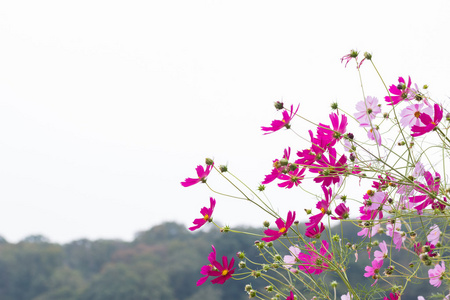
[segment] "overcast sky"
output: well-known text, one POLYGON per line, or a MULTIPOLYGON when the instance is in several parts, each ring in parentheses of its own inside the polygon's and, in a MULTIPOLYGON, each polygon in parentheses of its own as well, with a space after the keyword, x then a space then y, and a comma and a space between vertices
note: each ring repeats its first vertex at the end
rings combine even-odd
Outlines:
MULTIPOLYGON (((212 194, 204 185, 182 188, 179 182, 196 174, 194 168, 208 157, 214 158, 217 164, 226 164, 254 188, 270 170, 272 160, 280 155, 286 146, 294 147, 298 140, 288 131, 264 137, 259 129, 280 116, 273 107, 273 101, 282 100, 289 104, 301 103, 300 112, 320 122, 327 122, 330 102, 335 101, 352 113, 356 102, 362 100, 357 73, 352 63, 346 69, 339 59, 352 48, 372 52, 374 61, 388 84, 396 83, 398 76, 409 76, 420 85, 428 84, 434 99, 444 101, 450 93, 450 60, 449 56, 450 2, 445 1, 178 1, 0 1, 0 235, 14 243, 31 234, 42 234, 56 242, 66 242, 77 239, 117 238, 131 240, 136 232, 166 221, 176 221, 188 226, 213 195, 218 200, 215 221, 234 226, 240 224, 259 225, 266 216, 245 203, 212 194)), ((283 215, 288 209, 303 210, 300 202, 307 198, 299 189, 287 193, 273 187, 267 193, 283 215)), ((368 63, 362 70, 367 94, 381 98, 385 91, 368 63)), ((219 188, 219 176, 213 175, 208 182, 219 188)))

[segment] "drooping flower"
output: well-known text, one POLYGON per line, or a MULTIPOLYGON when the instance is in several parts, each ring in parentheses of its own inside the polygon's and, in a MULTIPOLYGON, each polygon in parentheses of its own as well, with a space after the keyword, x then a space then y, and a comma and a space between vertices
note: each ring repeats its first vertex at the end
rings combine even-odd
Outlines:
POLYGON ((201 227, 209 221, 211 220, 211 217, 215 207, 216 201, 214 198, 210 197, 210 208, 204 207, 200 210, 200 212, 203 216, 203 218, 199 218, 194 220, 193 223, 196 225, 189 228, 190 231, 193 231, 200 228, 201 227))
POLYGON ((278 231, 270 229, 265 229, 264 234, 268 236, 261 239, 265 242, 268 242, 273 241, 277 239, 283 235, 287 233, 288 229, 291 227, 295 220, 295 216, 296 214, 294 210, 293 214, 290 210, 287 216, 286 223, 280 218, 278 218, 275 222, 277 226, 279 229, 278 231))
POLYGON ((429 114, 425 113, 421 113, 420 118, 421 122, 425 125, 423 126, 419 126, 415 125, 411 127, 411 131, 414 132, 410 135, 414 137, 420 136, 431 131, 435 128, 436 128, 442 119, 443 115, 443 110, 438 104, 434 104, 434 110, 433 119, 429 114))
POLYGON ((442 277, 445 271, 445 262, 443 261, 441 261, 441 265, 437 264, 436 264, 434 269, 432 269, 428 270, 428 274, 430 279, 429 281, 432 286, 438 287, 440 286, 442 281, 442 277))
POLYGON ((299 268, 301 270, 305 270, 306 273, 313 274, 320 274, 330 266, 326 262, 326 260, 331 260, 333 254, 328 252, 329 244, 323 239, 321 247, 318 254, 313 242, 306 246, 311 250, 308 250, 309 254, 301 253, 299 255, 299 259, 300 263, 299 268))
POLYGON ((412 78, 408 77, 408 82, 407 86, 403 77, 399 77, 398 82, 399 80, 399 85, 391 85, 389 89, 389 92, 393 95, 389 96, 385 96, 385 100, 388 104, 389 105, 395 105, 401 101, 414 99, 414 94, 412 94, 410 89, 411 85, 411 79, 412 78))
POLYGON ((299 109, 299 104, 294 113, 293 105, 291 105, 290 113, 289 114, 287 110, 284 110, 282 114, 284 119, 280 120, 273 120, 270 127, 262 127, 260 128, 264 131, 268 131, 264 134, 267 134, 278 131, 284 127, 288 129, 290 128, 290 122, 299 109))
POLYGON ((401 231, 401 222, 398 218, 393 225, 391 221, 387 223, 386 228, 387 230, 386 235, 390 236, 393 238, 393 242, 396 246, 395 248, 399 250, 400 251, 402 244, 406 238, 406 237, 403 231, 401 231))
POLYGON ((366 277, 371 277, 376 280, 375 281, 372 285, 372 286, 377 282, 378 278, 378 274, 383 264, 383 260, 378 260, 374 259, 372 262, 372 266, 366 266, 365 269, 366 273, 363 275, 366 277))
POLYGON ((184 187, 192 186, 193 185, 200 182, 205 183, 206 181, 207 176, 209 175, 212 169, 214 164, 210 164, 212 165, 207 165, 206 168, 203 168, 203 166, 199 165, 196 167, 196 170, 198 178, 186 178, 185 181, 181 182, 181 185, 184 187))
POLYGON ((323 199, 316 204, 316 208, 320 210, 320 213, 317 214, 310 217, 309 216, 310 221, 304 225, 308 227, 313 227, 320 223, 325 214, 327 214, 331 203, 331 198, 332 192, 331 188, 327 189, 325 186, 321 186, 325 196, 325 199, 323 199))
POLYGON ((297 244, 294 246, 289 247, 289 250, 292 255, 285 255, 283 259, 285 264, 284 266, 290 270, 291 272, 295 272, 299 269, 293 268, 292 267, 293 265, 298 263, 298 256, 301 251, 297 244))
POLYGON ((305 232, 305 236, 312 238, 320 238, 321 234, 325 229, 323 222, 320 222, 320 224, 314 224, 308 227, 305 232))
POLYGON ((429 244, 436 246, 436 245, 439 241, 439 240, 441 233, 440 229, 439 229, 438 225, 434 224, 430 229, 431 229, 430 233, 427 236, 427 241, 431 243, 429 244))
POLYGON ((217 277, 210 282, 216 284, 224 284, 227 280, 231 278, 235 271, 235 268, 233 268, 234 263, 234 259, 233 257, 228 265, 228 258, 225 256, 222 257, 222 264, 216 261, 216 251, 214 246, 212 245, 213 250, 208 257, 210 264, 206 265, 201 268, 201 274, 206 275, 206 276, 201 278, 197 283, 197 287, 201 285, 211 276, 215 276, 217 277))
POLYGON ((356 61, 358 66, 357 58, 359 53, 359 52, 355 50, 351 49, 349 54, 344 55, 341 59, 341 63, 345 61, 345 67, 346 67, 350 60, 354 58, 356 61))
POLYGON ((416 182, 417 186, 416 185, 415 190, 422 194, 409 197, 409 201, 412 203, 422 203, 413 207, 420 213, 429 205, 433 203, 435 199, 439 192, 440 182, 440 174, 436 172, 434 179, 431 173, 427 171, 423 174, 426 181, 427 185, 421 184, 423 183, 416 182))
POLYGON ((378 105, 378 99, 375 97, 367 96, 365 100, 366 101, 361 101, 356 104, 356 108, 357 112, 354 115, 354 116, 360 124, 361 127, 367 127, 371 126, 371 120, 375 119, 376 115, 380 113, 381 113, 381 109, 378 105))
POLYGON ((400 113, 401 118, 400 122, 402 126, 407 127, 418 126, 422 125, 422 122, 420 121, 420 117, 423 105, 424 104, 413 104, 403 109, 400 113))
POLYGON ((388 256, 388 252, 387 245, 385 241, 384 241, 378 245, 381 251, 376 250, 374 253, 375 259, 376 260, 382 260, 388 256))
POLYGON ((289 160, 291 148, 289 147, 284 150, 284 154, 281 160, 275 159, 273 162, 273 167, 274 167, 269 175, 266 175, 264 180, 261 184, 267 184, 271 182, 280 176, 281 174, 286 173, 289 171, 290 163, 289 165, 289 160))

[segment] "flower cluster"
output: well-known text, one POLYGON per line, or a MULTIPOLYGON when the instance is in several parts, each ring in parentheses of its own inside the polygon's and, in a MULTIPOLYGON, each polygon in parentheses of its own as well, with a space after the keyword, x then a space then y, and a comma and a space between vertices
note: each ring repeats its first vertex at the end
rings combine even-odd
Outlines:
MULTIPOLYGON (((410 296, 407 289, 409 282, 418 282, 436 288, 449 285, 449 277, 445 267, 449 263, 447 230, 449 211, 447 198, 450 194, 448 169, 450 148, 449 127, 444 121, 445 104, 436 102, 408 77, 398 77, 397 82, 385 89, 384 102, 373 96, 362 96, 349 114, 334 102, 326 121, 307 120, 304 115, 308 112, 299 111, 300 105, 285 106, 281 101, 274 104, 281 111, 282 117, 261 128, 265 135, 284 129, 290 130, 298 122, 306 120, 315 127, 306 131, 302 137, 306 144, 294 143, 301 148, 294 150, 290 146, 284 147, 283 155, 273 159, 270 173, 265 176, 257 190, 261 192, 271 185, 286 190, 307 191, 293 206, 302 208, 307 214, 302 216, 292 209, 285 215, 280 215, 266 195, 262 197, 230 172, 215 168, 212 160, 206 159, 206 167, 196 166, 197 178, 185 178, 181 185, 187 187, 200 182, 204 183, 214 168, 240 192, 241 197, 228 195, 254 204, 275 219, 275 228, 266 220, 255 244, 263 261, 247 258, 242 251, 238 253, 240 271, 235 273, 234 260, 223 256, 221 263, 217 261, 215 247, 208 257, 209 264, 202 267, 197 285, 201 285, 213 276, 211 283, 224 284, 228 279, 263 278, 272 284, 274 277, 267 272, 273 271, 280 275, 280 286, 270 285, 263 291, 256 291, 250 285, 245 289, 250 298, 291 299, 331 299, 328 288, 323 287, 328 277, 323 275, 329 273, 346 287, 340 300, 363 299, 359 286, 349 281, 347 273, 350 268, 365 280, 370 294, 372 288, 381 299, 392 300, 410 296), (370 260, 362 266, 364 271, 350 265, 349 255, 355 255, 357 265, 361 249, 370 260), (343 229, 353 225, 358 227, 356 236, 348 236, 343 229), (331 227, 337 224, 341 226, 337 231, 331 227), (272 297, 261 293, 275 293, 272 297), (418 274, 428 274, 427 279, 418 274)), ((208 223, 213 223, 223 232, 237 232, 226 226, 222 228, 213 222, 212 217, 217 201, 210 196, 210 205, 200 209, 201 218, 194 219, 191 231, 199 229, 208 223)), ((358 57, 360 52, 354 50, 340 59, 346 65, 355 59, 358 73, 364 61, 369 61, 373 65, 372 54, 365 52, 362 61, 358 57)), ((330 285, 336 297, 338 281, 332 281, 330 285)), ((448 112, 445 120, 450 119, 448 112)))

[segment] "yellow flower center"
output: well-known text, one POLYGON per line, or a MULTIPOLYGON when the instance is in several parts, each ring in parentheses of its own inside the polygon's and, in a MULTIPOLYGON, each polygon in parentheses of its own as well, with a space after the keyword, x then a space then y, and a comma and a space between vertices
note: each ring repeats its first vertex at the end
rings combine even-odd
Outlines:
POLYGON ((414 114, 415 117, 418 118, 419 118, 421 113, 418 111, 417 110, 414 114))
POLYGON ((323 208, 320 208, 320 211, 323 213, 321 214, 325 214, 325 208, 321 207, 323 208))
POLYGON ((286 232, 286 228, 284 227, 280 229, 279 232, 281 233, 285 233, 286 232))
POLYGON ((207 214, 205 214, 203 219, 206 221, 209 220, 209 215, 207 214))
POLYGON ((226 276, 228 274, 228 270, 226 269, 222 271, 222 276, 226 276))

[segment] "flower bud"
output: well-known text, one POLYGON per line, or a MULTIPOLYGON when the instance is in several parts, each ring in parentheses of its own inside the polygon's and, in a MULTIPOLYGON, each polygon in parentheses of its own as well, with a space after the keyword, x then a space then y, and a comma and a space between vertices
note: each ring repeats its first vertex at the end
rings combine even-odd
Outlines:
POLYGON ((242 269, 246 268, 246 263, 244 261, 240 261, 238 264, 239 268, 242 269))
POLYGON ((338 108, 338 103, 337 102, 333 102, 331 105, 332 110, 337 110, 338 108))
POLYGON ((354 138, 354 134, 352 133, 347 133, 347 135, 345 136, 347 136, 349 140, 353 140, 354 138))
POLYGON ((206 165, 214 165, 214 161, 212 159, 208 158, 205 159, 206 165))
POLYGON ((270 222, 266 220, 263 222, 263 226, 265 227, 269 227, 270 226, 270 222))
POLYGON ((252 271, 252 276, 256 278, 260 277, 261 276, 261 272, 259 271, 252 271))
POLYGON ((383 118, 388 119, 389 118, 389 114, 386 112, 384 113, 383 114, 383 118))
POLYGON ((411 239, 414 240, 415 240, 416 236, 417 236, 416 232, 412 231, 409 233, 411 239))
POLYGON ((256 291, 252 289, 253 290, 251 290, 248 292, 249 296, 249 298, 254 298, 256 295, 256 291))
POLYGON ((287 166, 288 164, 288 160, 285 158, 281 158, 283 159, 279 160, 281 166, 287 166))
POLYGON ((224 233, 228 233, 230 229, 231 228, 227 225, 223 227, 220 229, 220 232, 224 233))
POLYGON ((372 59, 372 54, 367 52, 364 52, 364 55, 365 59, 370 60, 372 59))
POLYGON ((220 165, 219 168, 220 172, 225 173, 223 172, 227 172, 227 170, 228 170, 226 165, 220 165))
POLYGON ((281 255, 277 254, 274 256, 274 259, 277 261, 281 261, 282 259, 281 255))
POLYGON ((280 110, 284 108, 284 103, 279 101, 275 101, 277 102, 274 102, 274 105, 277 110, 280 110))
POLYGON ((252 290, 252 285, 251 284, 247 284, 246 286, 245 284, 245 291, 248 292, 251 290, 252 290))
POLYGON ((410 268, 414 268, 414 263, 412 262, 410 262, 409 265, 410 268))
POLYGON ((278 268, 279 266, 279 264, 278 263, 274 263, 270 266, 273 268, 278 268))
POLYGON ((263 191, 265 190, 265 185, 259 185, 258 188, 258 190, 262 192, 263 191))
POLYGON ((447 113, 446 116, 446 120, 449 121, 450 121, 450 113, 447 113))
POLYGON ((273 242, 271 241, 266 244, 268 248, 269 247, 272 247, 273 246, 273 242))
POLYGON ((273 291, 273 286, 269 285, 270 286, 266 286, 265 289, 266 291, 271 292, 273 291))
POLYGON ((337 281, 332 281, 330 284, 330 285, 332 288, 336 288, 338 285, 337 281))
POLYGON ((304 209, 307 215, 311 214, 312 212, 312 210, 310 209, 304 209))
POLYGON ((237 257, 240 259, 244 259, 245 257, 245 253, 242 251, 238 252, 237 253, 237 257))
POLYGON ((428 85, 424 85, 423 88, 424 89, 428 89, 428 85))
POLYGON ((291 164, 290 163, 289 168, 290 171, 294 171, 299 167, 295 164, 291 164))
POLYGON ((264 264, 263 266, 263 270, 266 271, 270 270, 271 266, 270 268, 270 265, 268 265, 264 264))

